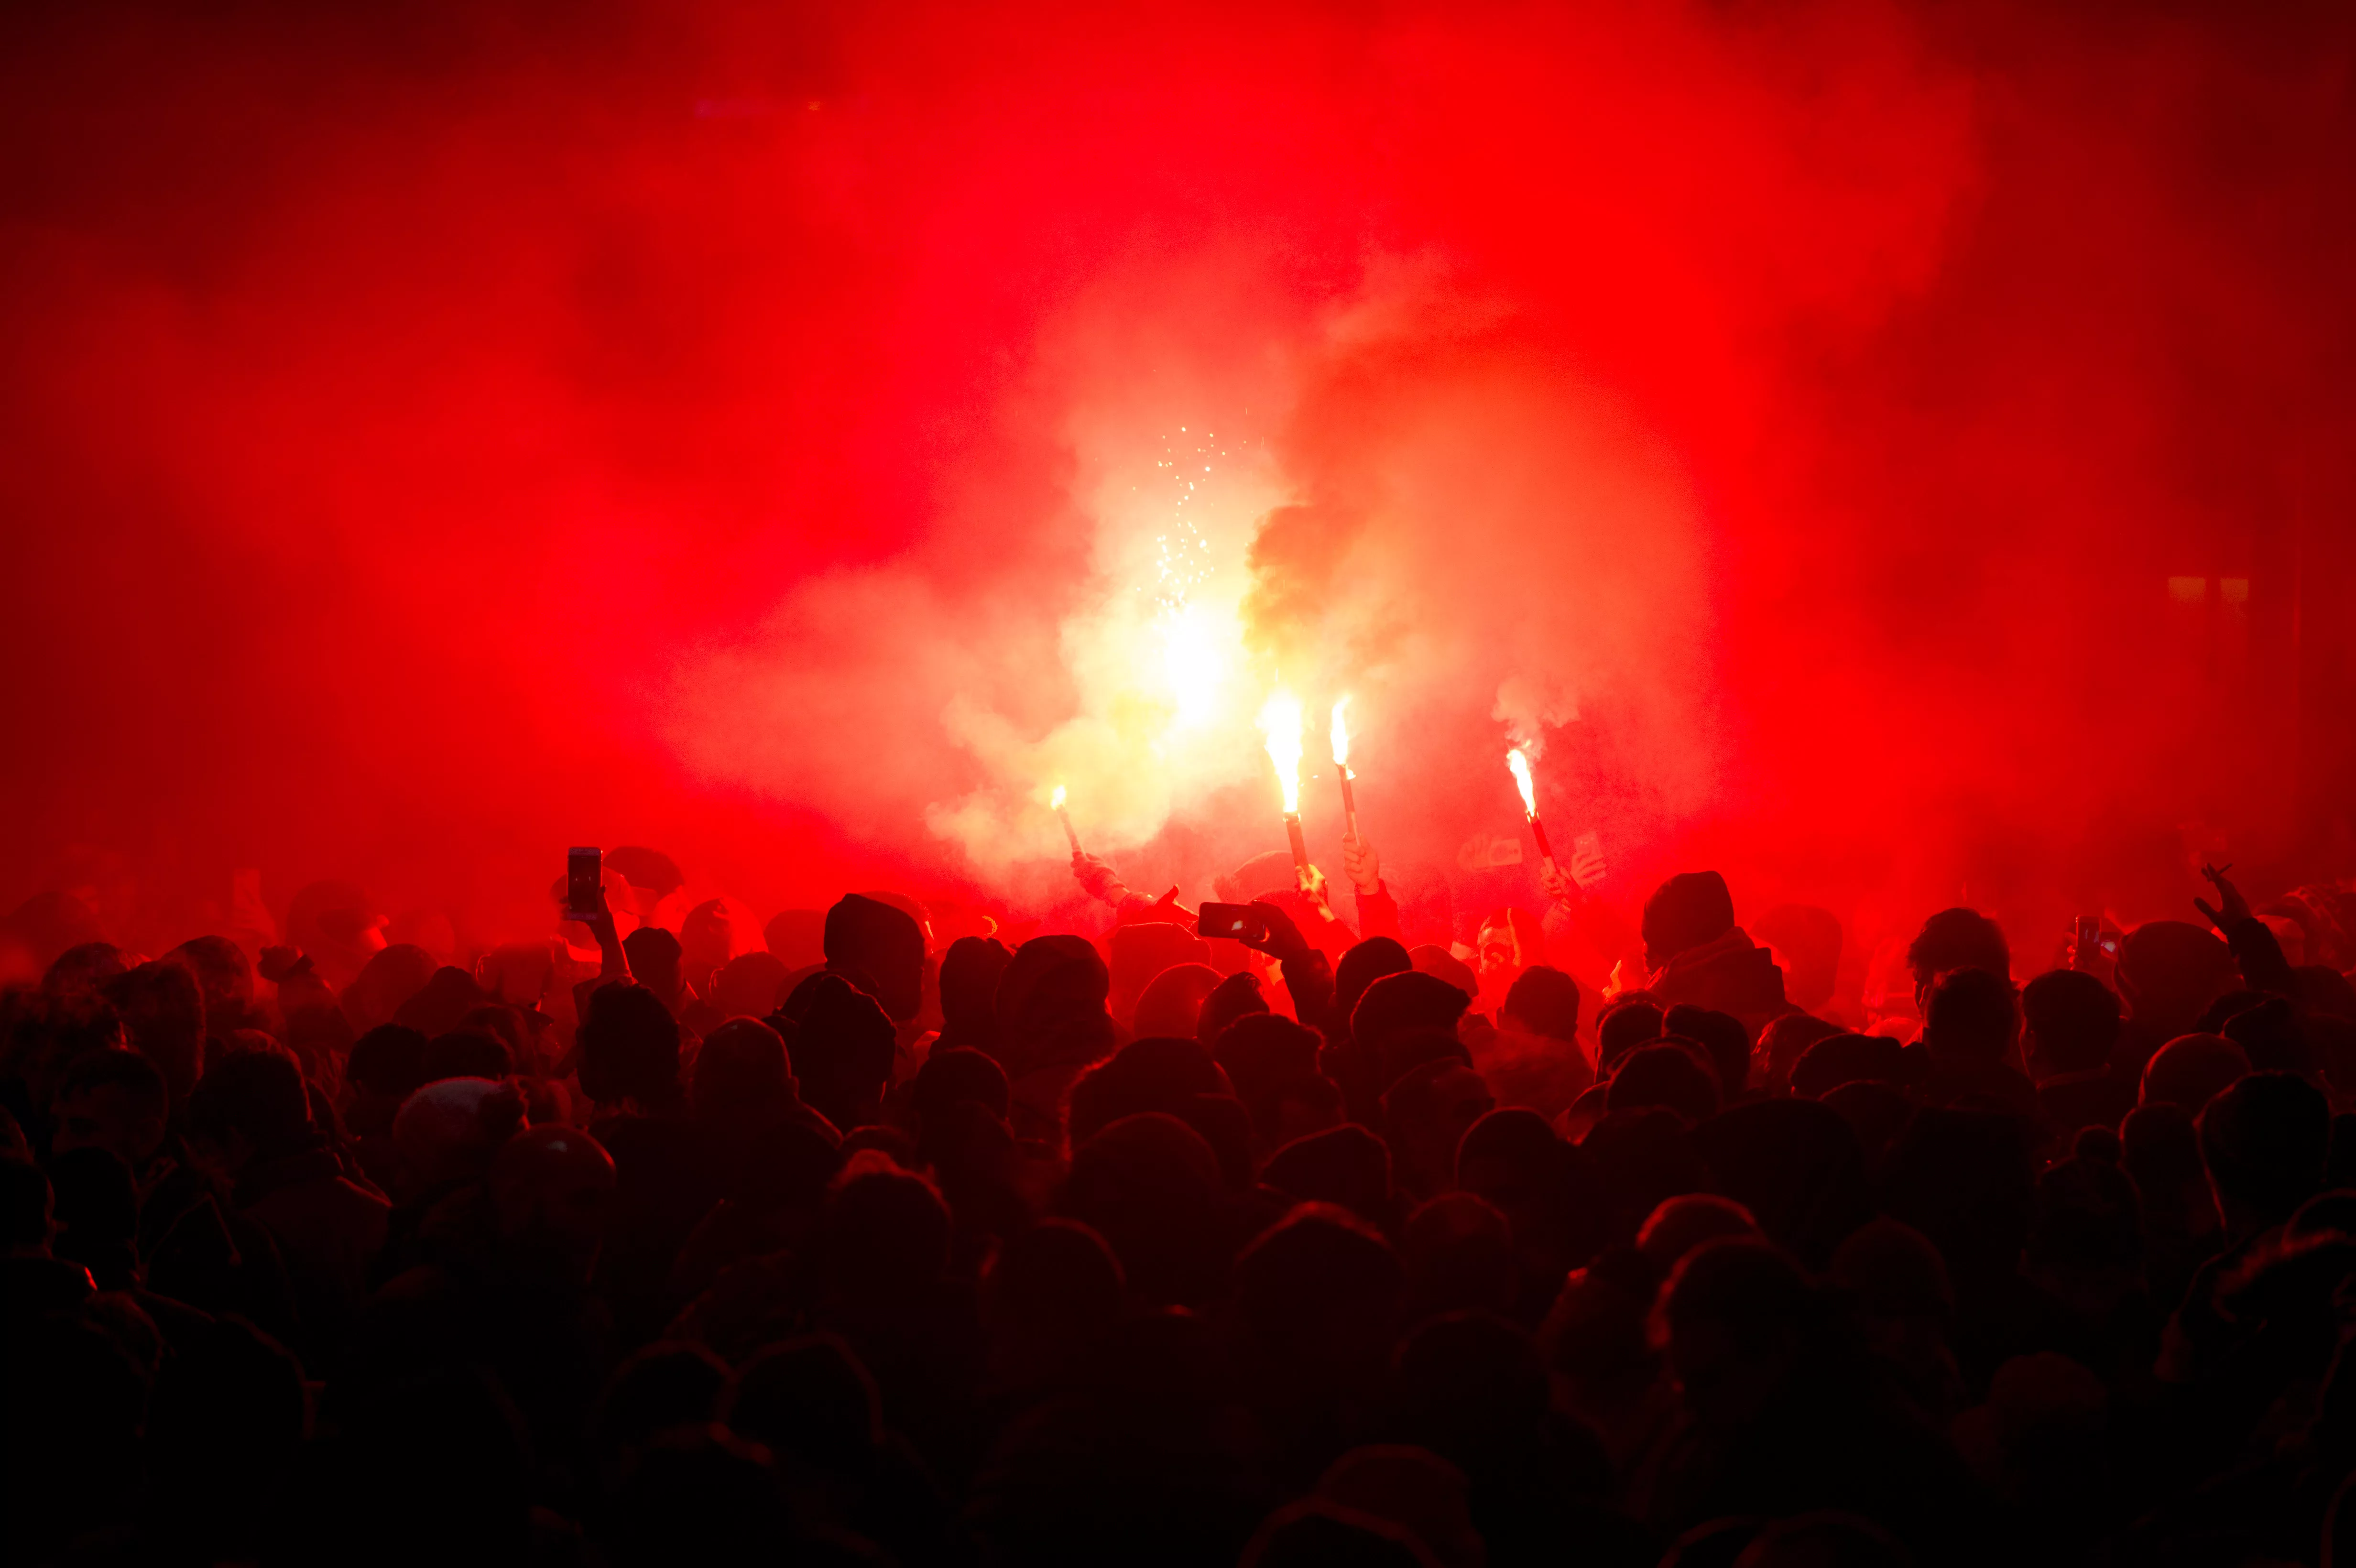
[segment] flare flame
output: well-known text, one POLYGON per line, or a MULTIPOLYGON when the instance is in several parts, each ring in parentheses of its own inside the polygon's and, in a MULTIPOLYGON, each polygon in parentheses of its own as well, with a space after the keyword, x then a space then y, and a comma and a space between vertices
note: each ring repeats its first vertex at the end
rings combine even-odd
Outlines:
POLYGON ((1302 751, 1302 714, 1298 701, 1280 689, 1271 694, 1259 713, 1258 725, 1266 738, 1266 749, 1274 765, 1282 792, 1283 810, 1288 816, 1299 815, 1300 771, 1302 751))
POLYGON ((1515 780, 1522 799, 1526 816, 1534 821, 1537 816, 1536 805, 1534 782, 1528 760, 1521 749, 1515 748, 1508 751, 1506 762, 1515 780))

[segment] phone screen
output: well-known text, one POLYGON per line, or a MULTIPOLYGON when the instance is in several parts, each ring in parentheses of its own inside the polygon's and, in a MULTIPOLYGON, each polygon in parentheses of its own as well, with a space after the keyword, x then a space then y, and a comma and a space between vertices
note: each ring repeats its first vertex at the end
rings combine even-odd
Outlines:
POLYGON ((597 912, 602 875, 602 850, 595 847, 573 847, 567 852, 566 901, 567 915, 576 919, 589 919, 597 912))
POLYGON ((1207 902, 1200 907, 1197 918, 1198 933, 1204 937, 1248 940, 1265 936, 1265 928, 1261 918, 1248 904, 1207 902))

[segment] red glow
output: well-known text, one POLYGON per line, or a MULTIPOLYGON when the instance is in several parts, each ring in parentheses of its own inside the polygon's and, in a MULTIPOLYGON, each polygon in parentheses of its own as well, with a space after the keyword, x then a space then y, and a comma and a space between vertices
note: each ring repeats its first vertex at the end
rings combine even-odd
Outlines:
MULTIPOLYGON (((198 888, 257 864, 274 891, 335 872, 498 926, 532 910, 569 842, 654 842, 761 906, 899 879, 1032 901, 1069 893, 1041 789, 1069 778, 1094 848, 1130 853, 1137 886, 1201 881, 1276 837, 1248 718, 1276 677, 1312 706, 1350 692, 1365 814, 1405 880, 1498 816, 1500 737, 1525 723, 1547 739, 1548 813, 1566 833, 1598 828, 1633 880, 1707 857, 1753 899, 1982 903, 2050 927, 2089 899, 2177 899, 2120 881, 2190 822, 2286 859, 2324 827, 2295 797, 2285 581, 2346 570, 2351 27, 2343 14, 2138 17, 1853 2, 1795 6, 773 9, 653 5, 556 12, 64 8, 13 25, 7 50, 0 610, 11 630, 8 902, 94 846, 198 888), (1105 609, 1131 588, 1119 485, 1153 485, 1184 426, 1236 443, 1199 492, 1146 494, 1166 520, 1194 494, 1242 517, 1187 619, 1156 621, 1207 717, 1173 742, 1152 669, 1105 609), (2181 579, 2245 585, 2178 604, 2181 579)), ((1305 794, 1322 861, 1341 827, 1330 785, 1305 794)))

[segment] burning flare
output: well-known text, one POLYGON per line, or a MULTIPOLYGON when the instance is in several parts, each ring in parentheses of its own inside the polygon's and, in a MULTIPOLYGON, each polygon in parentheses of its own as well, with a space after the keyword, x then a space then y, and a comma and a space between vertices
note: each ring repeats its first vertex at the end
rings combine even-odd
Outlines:
POLYGON ((1290 817, 1299 814, 1300 770, 1302 754, 1302 714, 1299 703, 1280 688, 1269 696, 1259 715, 1258 722, 1266 738, 1266 750, 1274 764, 1281 789, 1284 814, 1290 817))
POLYGON ((1052 792, 1050 804, 1051 809, 1060 812, 1064 810, 1066 803, 1066 788, 1059 784, 1052 792))
POLYGON ((1509 750, 1506 762, 1515 779, 1525 808, 1526 816, 1534 820, 1537 816, 1534 782, 1528 760, 1519 748, 1509 750))
POLYGON ((1345 695, 1334 703, 1332 710, 1330 738, 1333 762, 1346 772, 1350 745, 1350 735, 1346 725, 1345 710, 1351 698, 1345 695))

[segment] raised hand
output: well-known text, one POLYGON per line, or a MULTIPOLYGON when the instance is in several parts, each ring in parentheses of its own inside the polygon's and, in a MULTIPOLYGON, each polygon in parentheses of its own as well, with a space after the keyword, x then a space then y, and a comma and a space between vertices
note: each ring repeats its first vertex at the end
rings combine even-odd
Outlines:
MULTIPOLYGON (((1254 901, 1249 907, 1261 921, 1260 930, 1244 933, 1237 939, 1243 945, 1266 954, 1280 961, 1310 951, 1310 945, 1289 913, 1275 902, 1254 901)), ((1322 897, 1322 876, 1318 896, 1322 897)))
POLYGON ((267 946, 262 949, 256 967, 262 977, 274 984, 282 984, 300 974, 308 974, 312 968, 310 961, 298 946, 279 944, 267 946))
POLYGON ((1074 876, 1089 896, 1108 904, 1118 904, 1127 890, 1108 862, 1084 851, 1076 850, 1073 853, 1071 866, 1074 876))
POLYGON ((1343 864, 1345 874, 1359 893, 1372 895, 1381 890, 1380 862, 1378 852, 1371 843, 1357 836, 1346 834, 1343 840, 1343 864))
POLYGON ((2219 906, 2213 907, 2197 896, 2192 902, 2213 927, 2223 933, 2230 923, 2252 918, 2252 911, 2246 900, 2225 875, 2232 869, 2230 864, 2222 868, 2204 864, 2201 868, 2202 876, 2211 882, 2219 894, 2219 906))

